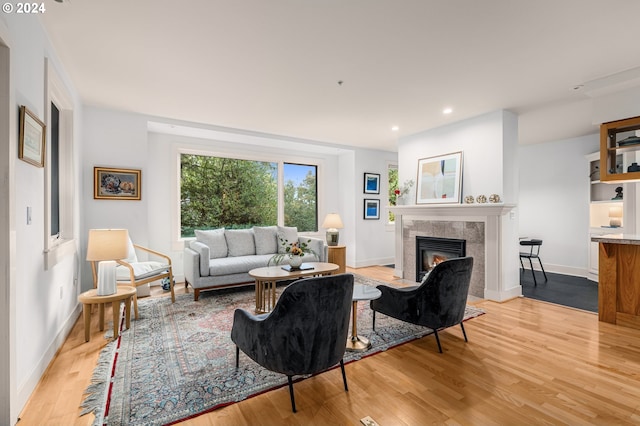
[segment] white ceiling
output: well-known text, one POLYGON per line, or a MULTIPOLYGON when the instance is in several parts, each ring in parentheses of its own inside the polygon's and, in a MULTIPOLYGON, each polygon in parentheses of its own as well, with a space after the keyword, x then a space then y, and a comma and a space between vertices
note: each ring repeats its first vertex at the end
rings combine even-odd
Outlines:
POLYGON ((521 114, 520 143, 531 143, 597 132, 591 120, 588 96, 575 86, 640 66, 640 46, 634 24, 640 14, 640 0, 188 0, 177 1, 155 0, 67 0, 63 3, 45 0, 47 11, 40 16, 64 65, 85 104, 198 123, 376 149, 395 151, 398 137, 503 108, 521 114), (442 113, 444 106, 455 110, 446 117, 442 113), (391 132, 392 125, 400 126, 399 132, 391 132))

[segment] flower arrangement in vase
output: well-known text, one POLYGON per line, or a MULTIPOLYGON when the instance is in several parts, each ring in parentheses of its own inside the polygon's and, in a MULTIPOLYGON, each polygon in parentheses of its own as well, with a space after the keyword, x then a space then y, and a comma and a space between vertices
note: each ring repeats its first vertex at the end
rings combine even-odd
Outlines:
POLYGON ((408 200, 406 197, 414 184, 414 180, 407 180, 403 185, 398 188, 394 190, 395 197, 395 205, 402 205, 407 204, 408 200))
POLYGON ((306 254, 312 254, 318 257, 315 251, 308 246, 311 241, 310 239, 305 242, 300 243, 297 241, 288 244, 288 240, 280 238, 280 243, 284 248, 284 253, 278 253, 271 257, 268 263, 269 266, 273 262, 275 265, 279 265, 285 257, 289 257, 289 264, 293 269, 301 267, 303 256, 306 254))

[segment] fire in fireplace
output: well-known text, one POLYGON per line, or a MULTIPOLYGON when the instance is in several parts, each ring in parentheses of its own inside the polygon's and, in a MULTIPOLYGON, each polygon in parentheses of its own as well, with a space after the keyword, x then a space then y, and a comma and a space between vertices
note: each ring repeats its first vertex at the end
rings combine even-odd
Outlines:
POLYGON ((425 275, 439 263, 451 258, 466 256, 466 240, 434 237, 416 236, 416 281, 421 282, 425 275))

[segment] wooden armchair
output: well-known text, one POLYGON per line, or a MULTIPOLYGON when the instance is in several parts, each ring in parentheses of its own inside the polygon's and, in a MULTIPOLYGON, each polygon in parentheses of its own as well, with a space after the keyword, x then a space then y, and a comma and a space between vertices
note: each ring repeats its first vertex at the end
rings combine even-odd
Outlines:
MULTIPOLYGON (((129 239, 129 247, 127 259, 115 260, 119 265, 116 269, 116 279, 118 284, 136 287, 159 280, 166 278, 169 279, 172 302, 175 302, 174 283, 172 268, 171 258, 164 254, 146 247, 135 244, 129 239), (162 261, 153 260, 141 261, 137 258, 136 249, 149 254, 151 258, 160 258, 162 261)), ((91 262, 94 282, 94 289, 97 285, 97 271, 96 262, 91 262)), ((135 318, 138 319, 137 295, 134 299, 134 308, 135 318)))

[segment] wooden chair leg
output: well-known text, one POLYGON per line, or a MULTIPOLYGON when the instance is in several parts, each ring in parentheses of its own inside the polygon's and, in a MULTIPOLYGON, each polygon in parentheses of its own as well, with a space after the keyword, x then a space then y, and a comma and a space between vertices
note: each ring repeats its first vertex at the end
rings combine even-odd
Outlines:
POLYGON ((292 376, 288 376, 288 381, 290 393, 290 397, 292 406, 292 410, 295 414, 297 412, 296 410, 295 403, 293 385, 292 376))
POLYGON ((340 365, 341 367, 345 391, 348 391, 348 388, 346 375, 344 365, 344 363, 342 359, 340 361, 340 365))

